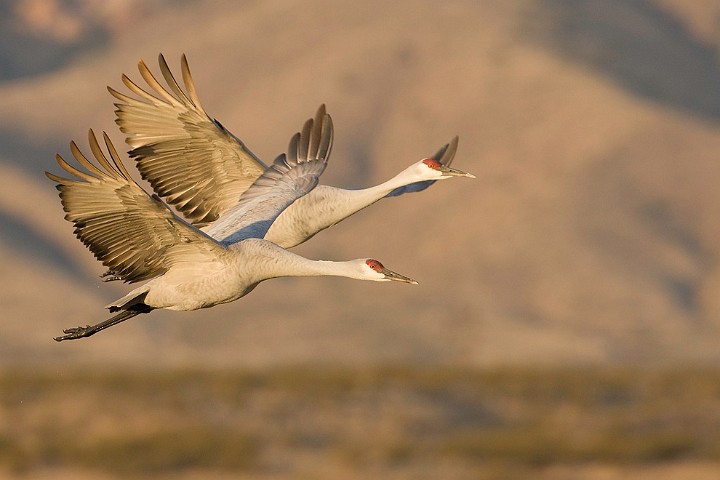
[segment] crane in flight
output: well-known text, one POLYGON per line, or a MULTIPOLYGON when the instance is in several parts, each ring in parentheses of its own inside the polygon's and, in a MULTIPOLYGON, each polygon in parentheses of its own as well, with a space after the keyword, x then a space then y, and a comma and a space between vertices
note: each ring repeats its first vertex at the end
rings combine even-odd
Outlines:
MULTIPOLYGON (((161 85, 142 59, 138 65, 139 73, 151 89, 146 91, 124 74, 122 80, 126 87, 139 98, 127 95, 108 86, 109 92, 117 99, 116 122, 127 136, 126 141, 131 148, 129 154, 135 161, 143 179, 148 181, 156 194, 182 213, 188 221, 214 238, 219 234, 216 221, 235 205, 240 195, 267 169, 266 165, 218 121, 206 113, 199 99, 185 55, 181 58, 181 70, 185 91, 181 88, 161 53, 159 57, 160 70, 168 87, 161 85)), ((456 177, 475 177, 471 174, 449 167, 456 153, 458 141, 457 136, 432 157, 416 162, 388 181, 366 189, 350 190, 320 185, 285 209, 270 227, 264 238, 284 248, 290 248, 304 242, 316 234, 383 198, 424 190, 435 181, 456 177)), ((324 114, 326 108, 322 104, 317 115, 324 114)))
POLYGON ((135 316, 159 309, 187 311, 210 307, 236 300, 252 291, 259 282, 276 277, 332 275, 364 280, 418 283, 411 279, 391 271, 375 259, 362 259, 340 262, 310 260, 295 254, 263 238, 275 219, 293 202, 313 189, 326 166, 332 145, 333 131, 332 120, 323 110, 316 117, 307 121, 301 131, 291 138, 287 155, 281 155, 250 184, 236 203, 223 211, 223 215, 214 225, 214 238, 175 215, 159 197, 149 194, 132 179, 106 133, 102 134, 109 157, 105 155, 93 131, 89 131, 89 143, 95 162, 85 157, 74 142, 69 145, 74 158, 86 171, 77 168, 57 154, 56 159, 61 168, 75 178, 65 178, 46 171, 47 176, 57 184, 66 219, 74 224, 74 233, 115 276, 129 283, 148 281, 106 307, 114 316, 97 324, 66 329, 57 341, 87 337, 135 316))

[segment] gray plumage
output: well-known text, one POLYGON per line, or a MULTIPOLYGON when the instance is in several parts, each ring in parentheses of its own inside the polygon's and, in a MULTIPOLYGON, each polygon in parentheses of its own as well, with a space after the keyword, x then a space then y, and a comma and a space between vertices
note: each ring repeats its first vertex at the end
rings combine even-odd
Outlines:
POLYGON ((85 337, 135 316, 156 309, 195 310, 233 301, 247 294, 262 280, 283 276, 335 275, 365 280, 415 282, 387 269, 374 259, 361 259, 344 262, 313 261, 294 254, 262 238, 272 222, 287 206, 313 189, 325 168, 332 143, 332 122, 328 114, 307 121, 302 132, 292 138, 287 156, 282 155, 253 182, 231 212, 232 226, 228 226, 225 239, 215 239, 177 216, 157 196, 148 194, 130 176, 108 136, 103 133, 103 138, 109 157, 105 155, 93 132, 89 131, 89 142, 95 163, 84 156, 75 143, 71 143, 71 152, 84 171, 77 168, 58 155, 56 159, 61 168, 75 178, 66 178, 47 172, 47 176, 56 183, 67 219, 74 224, 76 235, 113 274, 130 283, 149 280, 106 307, 117 315, 97 325, 67 329, 58 341, 85 337))
MULTIPOLYGON (((233 208, 238 197, 267 167, 247 148, 243 142, 205 112, 198 97, 185 55, 180 62, 186 94, 173 76, 164 57, 159 55, 159 66, 167 88, 157 80, 143 61, 138 64, 139 72, 153 93, 146 91, 123 74, 122 81, 138 98, 131 97, 108 87, 111 94, 117 99, 116 121, 127 137, 131 157, 135 159, 142 177, 149 182, 156 193, 178 209, 192 223, 201 228, 209 226, 206 231, 216 239, 219 228, 211 225, 233 208)), ((285 248, 289 248, 305 241, 317 233, 385 197, 424 190, 435 181, 458 176, 473 176, 449 167, 456 153, 458 138, 454 137, 451 142, 438 151, 431 164, 422 159, 388 181, 369 189, 349 190, 320 185, 284 210, 270 227, 265 238, 285 248)), ((323 104, 317 113, 326 112, 323 104)))

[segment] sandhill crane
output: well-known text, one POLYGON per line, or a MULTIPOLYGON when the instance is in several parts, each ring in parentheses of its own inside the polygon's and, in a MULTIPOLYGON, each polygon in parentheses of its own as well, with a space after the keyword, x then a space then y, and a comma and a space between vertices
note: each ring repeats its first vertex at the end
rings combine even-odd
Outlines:
POLYGON ((195 310, 233 301, 247 294, 261 281, 282 276, 334 275, 363 280, 417 282, 387 269, 375 259, 361 259, 344 262, 313 261, 292 253, 262 238, 271 224, 284 208, 314 188, 325 167, 332 143, 332 122, 329 115, 323 114, 306 122, 302 131, 292 138, 287 155, 279 156, 215 225, 217 238, 213 238, 179 218, 156 196, 151 196, 132 179, 107 135, 103 136, 109 159, 103 152, 93 132, 89 131, 89 142, 96 164, 87 159, 73 141, 70 146, 73 156, 87 172, 77 169, 57 154, 57 163, 76 179, 68 179, 46 172, 47 177, 56 182, 67 219, 74 224, 76 235, 106 267, 126 282, 148 281, 106 307, 117 315, 95 325, 67 329, 56 341, 86 337, 140 314, 147 313, 154 309, 195 310))
MULTIPOLYGON (((141 176, 149 182, 156 194, 175 207, 193 224, 200 228, 210 225, 234 205, 240 195, 267 167, 243 142, 205 112, 200 101, 184 54, 181 65, 185 92, 176 81, 163 56, 159 55, 160 69, 168 87, 163 87, 142 60, 138 63, 139 72, 154 93, 146 91, 123 74, 122 81, 139 99, 126 95, 108 86, 109 92, 121 102, 116 104, 117 123, 128 136, 126 140, 131 149, 129 155, 136 160, 141 176)), ((383 198, 424 190, 435 181, 460 176, 475 178, 470 174, 448 167, 455 155, 458 141, 456 137, 432 158, 426 158, 410 166, 388 181, 367 189, 349 190, 320 185, 284 210, 270 228, 265 238, 285 248, 290 248, 307 240, 320 231, 333 225, 383 198)), ((217 228, 211 225, 205 232, 215 238, 217 228)))

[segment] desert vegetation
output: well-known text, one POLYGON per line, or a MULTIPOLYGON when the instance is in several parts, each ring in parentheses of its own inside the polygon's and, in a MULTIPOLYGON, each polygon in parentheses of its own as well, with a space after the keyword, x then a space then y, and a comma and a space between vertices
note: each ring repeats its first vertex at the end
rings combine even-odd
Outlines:
POLYGON ((40 471, 65 471, 106 475, 110 478, 151 478, 183 474, 189 478, 243 474, 271 478, 333 478, 339 474, 353 478, 413 478, 421 472, 435 478, 475 478, 480 474, 496 478, 521 478, 558 466, 618 465, 633 468, 675 462, 720 462, 720 371, 691 369, 610 369, 547 370, 517 369, 476 370, 450 367, 414 368, 405 367, 331 368, 293 367, 260 372, 183 370, 113 372, 105 370, 45 371, 4 371, 0 376, 0 468, 10 477, 32 476, 40 471))

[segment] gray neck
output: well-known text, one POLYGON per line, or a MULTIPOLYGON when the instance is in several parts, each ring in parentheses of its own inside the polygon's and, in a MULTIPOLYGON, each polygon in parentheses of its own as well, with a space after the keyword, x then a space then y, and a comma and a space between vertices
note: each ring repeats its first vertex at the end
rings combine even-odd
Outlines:
POLYGON ((243 243, 252 242, 255 271, 258 276, 257 281, 273 278, 282 277, 327 276, 337 276, 351 278, 361 278, 356 262, 351 261, 343 262, 312 260, 293 253, 267 241, 256 239, 250 239, 238 244, 238 248, 243 248, 243 243))

